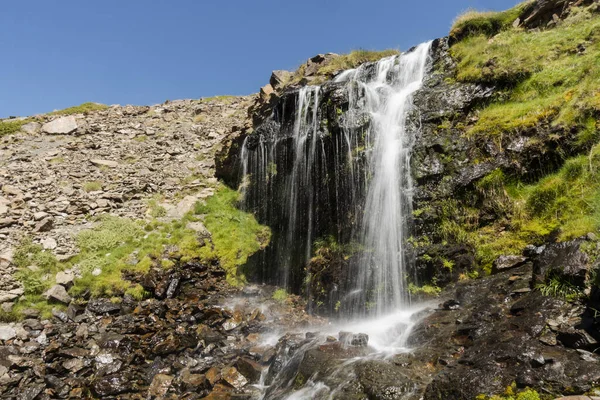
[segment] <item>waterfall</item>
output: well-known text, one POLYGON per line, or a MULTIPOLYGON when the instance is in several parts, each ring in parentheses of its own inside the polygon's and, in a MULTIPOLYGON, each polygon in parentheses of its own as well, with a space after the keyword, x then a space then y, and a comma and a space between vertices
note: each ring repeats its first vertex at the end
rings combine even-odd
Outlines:
MULTIPOLYGON (((369 312, 380 315, 403 307, 407 303, 406 274, 412 259, 405 248, 412 217, 412 181, 410 171, 410 154, 416 131, 407 127, 407 117, 412 107, 412 96, 422 85, 428 65, 430 43, 425 43, 407 53, 390 57, 343 72, 333 81, 322 86, 306 86, 294 93, 294 105, 284 102, 276 107, 272 118, 260 131, 247 137, 242 149, 245 207, 254 212, 259 220, 271 226, 274 238, 261 263, 263 280, 269 280, 297 291, 302 287, 307 265, 313 253, 313 243, 316 239, 329 236, 342 243, 358 243, 363 254, 342 271, 340 297, 330 296, 331 301, 345 299, 344 313, 355 316, 369 312), (341 94, 347 100, 345 109, 338 109, 331 115, 332 98, 341 94)), ((337 296, 338 282, 330 290, 337 296)))
POLYGON ((366 75, 361 68, 343 73, 336 81, 346 82, 347 90, 357 94, 363 92, 363 96, 352 95, 350 105, 356 115, 359 111, 369 112, 371 123, 366 138, 366 148, 370 149, 366 169, 369 178, 366 202, 358 240, 368 251, 360 258, 356 271, 356 287, 362 295, 354 297, 354 314, 359 313, 366 307, 375 309, 378 315, 401 308, 405 304, 407 297, 405 286, 407 267, 412 258, 405 249, 412 217, 412 200, 413 184, 410 171, 410 156, 415 132, 407 129, 406 120, 412 105, 412 95, 421 88, 429 55, 430 43, 424 43, 409 53, 379 60, 375 75, 366 75))

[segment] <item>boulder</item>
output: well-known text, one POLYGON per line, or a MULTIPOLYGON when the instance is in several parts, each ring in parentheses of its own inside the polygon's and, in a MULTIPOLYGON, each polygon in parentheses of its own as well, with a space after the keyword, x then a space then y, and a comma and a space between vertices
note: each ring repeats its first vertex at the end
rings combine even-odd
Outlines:
POLYGON ((274 90, 278 90, 282 88, 289 80, 293 74, 289 71, 283 70, 274 70, 270 78, 270 84, 274 90))
POLYGON ((527 257, 514 255, 502 255, 497 258, 493 263, 492 268, 492 274, 495 274, 521 266, 529 259, 527 257))
POLYGON ((63 135, 70 134, 76 131, 78 127, 75 117, 71 116, 67 116, 56 119, 43 125, 41 129, 43 133, 50 134, 63 135))
POLYGON ((46 232, 52 230, 54 222, 52 218, 51 217, 47 217, 37 223, 34 228, 34 232, 46 232))
POLYGON ((46 291, 42 296, 48 300, 54 300, 65 304, 69 304, 71 302, 71 298, 67 292, 64 286, 57 284, 52 287, 46 291))
POLYGON ((583 242, 580 238, 569 242, 553 243, 536 248, 534 252, 533 263, 533 271, 532 284, 534 288, 537 285, 545 282, 548 277, 555 276, 569 281, 570 283, 579 287, 584 287, 590 267, 588 255, 580 250, 580 247, 583 242))
POLYGON ((0 340, 6 341, 15 338, 17 334, 16 330, 13 326, 6 324, 0 324, 0 340))
POLYGON ((66 287, 70 287, 73 283, 75 277, 73 272, 71 271, 59 271, 56 275, 55 279, 57 284, 62 285, 66 287))
POLYGON ((25 133, 31 134, 35 134, 39 132, 41 128, 41 124, 40 124, 36 122, 31 122, 26 124, 22 125, 20 130, 25 133))

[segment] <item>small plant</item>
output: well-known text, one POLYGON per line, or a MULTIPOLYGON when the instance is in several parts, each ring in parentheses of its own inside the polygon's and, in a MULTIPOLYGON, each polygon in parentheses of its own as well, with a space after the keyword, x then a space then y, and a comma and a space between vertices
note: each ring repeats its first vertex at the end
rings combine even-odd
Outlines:
POLYGON ((272 299, 277 301, 280 302, 285 302, 288 298, 288 294, 286 290, 282 288, 275 290, 272 296, 272 299))
POLYGON ((91 182, 86 182, 83 187, 84 191, 89 193, 90 192, 98 191, 102 190, 102 182, 98 181, 89 181, 91 182))
POLYGON ((30 120, 13 119, 11 120, 0 120, 0 137, 14 133, 18 132, 24 124, 30 122, 30 120))
POLYGON ((436 297, 440 294, 441 288, 435 285, 428 285, 418 286, 409 282, 408 291, 411 295, 423 295, 427 296, 436 297))
POLYGON ((573 301, 579 298, 582 294, 580 290, 574 285, 568 281, 557 276, 551 276, 546 282, 538 285, 535 287, 544 295, 553 297, 562 298, 568 301, 573 301))

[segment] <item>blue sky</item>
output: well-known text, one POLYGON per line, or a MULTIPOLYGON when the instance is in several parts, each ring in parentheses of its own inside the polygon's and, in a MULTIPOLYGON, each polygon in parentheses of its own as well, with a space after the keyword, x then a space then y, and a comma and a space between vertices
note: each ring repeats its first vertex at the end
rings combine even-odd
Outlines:
POLYGON ((344 53, 358 48, 371 49, 395 48, 405 50, 421 42, 446 35, 454 17, 466 8, 489 9, 505 9, 517 4, 517 0, 293 0, 106 0, 98 1, 66 0, 20 0, 4 2, 0 14, 0 117, 32 115, 91 101, 109 104, 156 104, 168 99, 197 98, 225 94, 247 94, 255 92, 268 81, 273 69, 294 69, 312 55, 325 52, 344 53))

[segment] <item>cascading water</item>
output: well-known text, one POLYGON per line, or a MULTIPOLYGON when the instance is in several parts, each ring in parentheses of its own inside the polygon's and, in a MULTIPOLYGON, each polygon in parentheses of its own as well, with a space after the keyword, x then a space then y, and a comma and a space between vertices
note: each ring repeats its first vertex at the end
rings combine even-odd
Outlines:
MULTIPOLYGON (((364 303, 375 307, 378 315, 398 309, 405 305, 407 296, 405 285, 407 265, 411 257, 405 249, 412 212, 412 182, 410 170, 410 154, 415 132, 406 129, 407 115, 412 106, 412 94, 421 88, 426 69, 430 43, 419 46, 410 53, 383 59, 377 63, 376 75, 366 78, 362 68, 342 74, 336 81, 346 81, 347 91, 364 92, 360 99, 351 102, 350 107, 355 108, 355 114, 362 110, 369 113, 371 122, 366 138, 366 146, 369 150, 366 172, 370 177, 364 215, 359 241, 369 251, 359 260, 356 285, 361 295, 356 297, 352 309, 355 315, 364 309, 364 303)), ((357 99, 356 94, 350 100, 357 99)))
MULTIPOLYGON (((405 247, 410 231, 413 186, 410 171, 410 154, 416 131, 406 122, 412 107, 412 96, 423 84, 429 60, 430 43, 425 43, 407 53, 341 73, 328 87, 308 86, 298 90, 292 111, 285 103, 274 111, 275 126, 245 140, 242 152, 245 186, 246 207, 256 213, 258 218, 272 227, 275 236, 272 248, 264 256, 263 267, 277 270, 277 282, 296 289, 312 254, 313 240, 330 234, 339 242, 357 244, 360 255, 353 260, 341 281, 341 296, 329 299, 342 306, 348 322, 320 329, 321 334, 308 340, 281 362, 278 371, 268 371, 262 399, 343 398, 343 389, 355 380, 355 368, 361 363, 380 359, 405 350, 405 341, 414 323, 413 316, 420 308, 409 308, 405 284, 412 257, 405 247), (323 344, 326 336, 340 331, 367 333, 369 337, 369 350, 360 356, 345 360, 327 377, 312 375, 301 388, 294 389, 294 377, 305 353, 323 344), (346 109, 335 110, 337 131, 331 132, 329 103, 336 96, 346 99, 346 109)), ((314 279, 309 268, 308 280, 314 279)), ((336 283, 332 291, 339 291, 336 283)))

